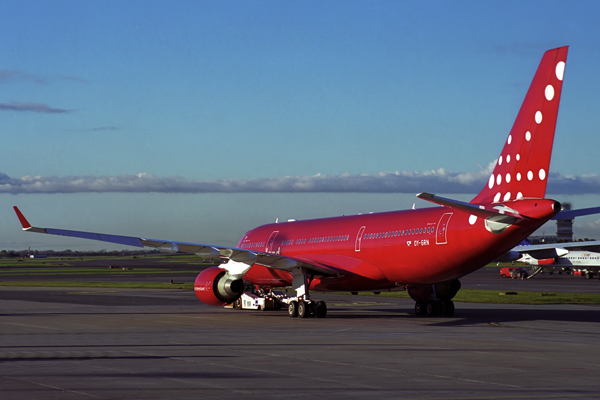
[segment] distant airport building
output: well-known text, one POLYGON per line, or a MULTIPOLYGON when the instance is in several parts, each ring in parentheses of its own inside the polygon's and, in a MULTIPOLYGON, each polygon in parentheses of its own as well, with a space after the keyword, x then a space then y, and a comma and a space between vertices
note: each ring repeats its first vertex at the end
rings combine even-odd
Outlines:
MULTIPOLYGON (((557 220, 557 240, 560 242, 573 242, 573 223, 574 219, 572 217, 571 219, 557 220)), ((562 210, 567 211, 571 210, 573 204, 566 202, 562 204, 562 210)))
POLYGON ((29 258, 46 258, 49 256, 40 254, 35 255, 31 254, 33 255, 29 255, 29 258))
MULTIPOLYGON (((568 242, 573 242, 573 226, 574 218, 569 219, 557 220, 557 231, 556 236, 550 235, 535 236, 531 236, 527 239, 533 244, 553 243, 568 242)), ((567 202, 562 203, 562 211, 568 211, 572 209, 572 204, 567 202)))

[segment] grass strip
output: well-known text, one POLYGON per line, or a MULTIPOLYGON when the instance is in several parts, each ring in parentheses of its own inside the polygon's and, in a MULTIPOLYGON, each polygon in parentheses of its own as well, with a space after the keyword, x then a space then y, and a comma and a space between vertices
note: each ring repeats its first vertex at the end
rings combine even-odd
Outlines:
MULTIPOLYGON (((502 291, 492 290, 461 289, 453 300, 457 302, 485 303, 541 305, 546 304, 600 304, 600 294, 578 293, 547 293, 539 292, 519 291, 511 295, 501 295, 502 291)), ((407 292, 383 292, 378 295, 368 292, 358 294, 362 295, 397 298, 410 298, 407 292)))
POLYGON ((129 288, 152 289, 180 289, 193 290, 193 283, 152 283, 130 282, 94 282, 72 281, 16 281, 14 282, 0 282, 0 286, 23 287, 73 287, 96 288, 129 288))
POLYGON ((71 270, 65 271, 51 271, 45 270, 45 272, 38 272, 34 271, 20 272, 9 271, 0 273, 0 277, 5 276, 27 276, 31 275, 42 276, 65 275, 101 275, 106 274, 110 275, 127 274, 167 274, 169 273, 174 274, 187 273, 198 274, 200 270, 183 271, 161 270, 139 270, 141 269, 133 270, 111 270, 103 269, 101 270, 89 270, 75 271, 71 270))

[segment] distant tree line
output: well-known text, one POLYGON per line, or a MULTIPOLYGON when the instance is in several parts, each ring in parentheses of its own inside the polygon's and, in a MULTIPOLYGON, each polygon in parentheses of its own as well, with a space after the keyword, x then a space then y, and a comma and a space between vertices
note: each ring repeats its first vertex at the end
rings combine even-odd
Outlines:
POLYGON ((105 250, 93 251, 74 251, 69 249, 57 251, 53 250, 21 250, 17 251, 13 250, 0 250, 0 258, 18 258, 29 257, 29 255, 46 255, 49 257, 87 257, 100 256, 104 257, 109 256, 138 256, 142 255, 165 254, 157 250, 131 250, 109 251, 105 250))

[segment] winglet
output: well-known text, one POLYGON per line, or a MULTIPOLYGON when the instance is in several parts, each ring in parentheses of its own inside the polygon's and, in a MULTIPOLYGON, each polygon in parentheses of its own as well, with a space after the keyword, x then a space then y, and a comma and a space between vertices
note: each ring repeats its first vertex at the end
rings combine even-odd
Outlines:
POLYGON ((18 207, 15 206, 13 207, 17 215, 22 226, 23 231, 24 230, 27 230, 31 228, 31 226, 30 224, 18 208, 18 207))

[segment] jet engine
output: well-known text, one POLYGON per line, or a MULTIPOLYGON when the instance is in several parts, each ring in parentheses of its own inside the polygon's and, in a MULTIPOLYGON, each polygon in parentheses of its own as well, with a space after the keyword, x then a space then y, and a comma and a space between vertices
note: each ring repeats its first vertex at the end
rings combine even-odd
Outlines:
POLYGON ((216 267, 210 267, 201 272, 197 277, 194 284, 194 290, 197 297, 200 301, 208 305, 219 306, 231 303, 238 299, 242 295, 244 288, 243 280, 238 278, 235 279, 230 276, 227 270, 216 267))

